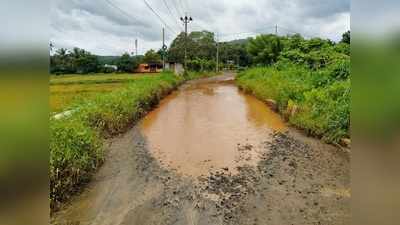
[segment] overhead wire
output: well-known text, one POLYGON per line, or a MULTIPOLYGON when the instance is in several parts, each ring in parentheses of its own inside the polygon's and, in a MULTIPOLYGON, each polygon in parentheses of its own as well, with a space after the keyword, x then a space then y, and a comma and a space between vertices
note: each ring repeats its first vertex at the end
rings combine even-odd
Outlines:
POLYGON ((123 14, 131 19, 135 20, 136 21, 140 21, 140 20, 129 14, 125 11, 123 10, 119 7, 109 0, 103 0, 111 6, 119 11, 123 14))
POLYGON ((175 18, 175 16, 172 12, 171 8, 168 5, 166 0, 163 0, 165 7, 166 7, 168 12, 171 17, 171 18, 175 23, 176 21, 177 26, 179 27, 180 31, 183 31, 183 29, 179 24, 179 16, 176 16, 175 18))
POLYGON ((146 0, 143 0, 147 7, 156 15, 163 25, 175 34, 180 33, 170 27, 165 21, 151 6, 146 0))
POLYGON ((181 9, 184 15, 185 13, 186 15, 187 11, 183 5, 182 2, 182 0, 177 0, 180 8, 181 8, 181 9))
POLYGON ((177 1, 180 1, 178 0, 170 0, 173 1, 173 5, 175 10, 179 16, 184 16, 184 13, 181 12, 178 5, 177 1))

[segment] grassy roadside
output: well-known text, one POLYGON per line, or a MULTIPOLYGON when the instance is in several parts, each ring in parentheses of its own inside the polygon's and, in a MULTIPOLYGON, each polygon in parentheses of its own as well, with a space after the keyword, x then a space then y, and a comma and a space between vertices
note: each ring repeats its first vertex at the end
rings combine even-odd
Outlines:
POLYGON ((100 166, 104 159, 102 144, 104 138, 123 132, 130 126, 139 119, 156 104, 164 96, 176 88, 179 84, 183 82, 183 78, 175 76, 171 73, 163 73, 158 75, 140 77, 129 83, 126 86, 109 93, 100 93, 83 103, 76 102, 72 107, 78 110, 70 116, 57 120, 53 118, 50 119, 50 204, 52 210, 57 209, 63 201, 69 198, 77 191, 80 184, 87 182, 90 178, 95 170, 100 166))
POLYGON ((267 101, 273 100, 276 104, 278 109, 292 125, 305 130, 309 133, 320 138, 329 143, 339 143, 341 139, 350 137, 349 131, 350 123, 350 71, 349 62, 342 64, 336 64, 331 67, 317 71, 298 66, 284 65, 250 69, 239 74, 236 81, 238 86, 245 91, 250 93, 262 100, 267 101))
POLYGON ((210 72, 204 72, 206 71, 200 72, 191 71, 189 72, 188 72, 185 78, 188 80, 192 80, 197 79, 206 78, 215 76, 223 74, 220 72, 218 73, 214 71, 210 72))

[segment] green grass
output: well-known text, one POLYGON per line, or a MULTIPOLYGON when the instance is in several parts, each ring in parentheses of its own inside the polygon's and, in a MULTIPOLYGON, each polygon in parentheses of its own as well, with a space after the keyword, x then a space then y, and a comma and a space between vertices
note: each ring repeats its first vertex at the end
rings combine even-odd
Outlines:
POLYGON ((104 155, 102 144, 104 138, 123 132, 137 121, 159 101, 164 96, 170 92, 183 82, 183 78, 174 75, 170 73, 163 73, 158 75, 146 76, 142 76, 127 84, 127 85, 109 93, 99 93, 84 101, 76 101, 70 106, 76 110, 71 116, 62 118, 57 120, 53 118, 50 119, 50 190, 51 210, 58 209, 60 203, 70 198, 79 188, 81 184, 87 182, 99 166, 104 161, 104 155))
POLYGON ((185 77, 187 80, 191 80, 205 78, 216 76, 221 74, 222 73, 212 72, 199 72, 192 71, 188 72, 185 76, 185 77))
POLYGON ((58 84, 83 84, 104 83, 116 83, 127 82, 140 78, 140 77, 150 75, 148 74, 98 74, 78 75, 73 74, 69 75, 52 75, 50 78, 50 83, 51 85, 58 84))
POLYGON ((335 143, 339 142, 341 138, 349 137, 350 115, 350 90, 349 65, 345 64, 337 64, 339 65, 316 71, 302 67, 289 65, 272 67, 255 68, 247 70, 239 75, 236 82, 241 89, 254 95, 262 100, 266 100, 271 99, 276 101, 280 112, 287 118, 290 123, 309 132, 309 133, 319 137, 330 143, 335 143))
POLYGON ((83 102, 84 101, 89 101, 93 97, 101 93, 109 93, 125 86, 129 83, 139 79, 144 76, 154 76, 154 74, 151 75, 147 74, 96 74, 92 75, 73 75, 51 76, 50 79, 50 95, 49 99, 50 111, 52 113, 57 113, 68 110, 73 103, 77 101, 83 102))

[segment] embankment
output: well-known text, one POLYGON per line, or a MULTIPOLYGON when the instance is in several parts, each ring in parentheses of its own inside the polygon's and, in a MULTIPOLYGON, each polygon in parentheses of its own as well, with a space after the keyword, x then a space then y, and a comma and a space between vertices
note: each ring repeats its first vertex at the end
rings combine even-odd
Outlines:
POLYGON ((159 75, 141 77, 136 79, 123 88, 108 94, 100 94, 93 99, 89 101, 76 106, 78 110, 70 116, 60 119, 50 118, 50 198, 52 211, 57 209, 61 203, 67 200, 77 191, 82 184, 88 182, 92 175, 104 160, 103 143, 105 138, 122 133, 130 127, 159 102, 159 100, 179 86, 185 80, 170 73, 163 73, 159 75))
POLYGON ((338 64, 322 70, 311 70, 303 67, 295 66, 288 66, 281 69, 277 66, 257 68, 250 69, 239 74, 236 81, 237 85, 243 90, 272 105, 293 125, 306 131, 310 134, 321 138, 329 143, 339 143, 349 139, 350 115, 350 71, 349 64, 338 64))

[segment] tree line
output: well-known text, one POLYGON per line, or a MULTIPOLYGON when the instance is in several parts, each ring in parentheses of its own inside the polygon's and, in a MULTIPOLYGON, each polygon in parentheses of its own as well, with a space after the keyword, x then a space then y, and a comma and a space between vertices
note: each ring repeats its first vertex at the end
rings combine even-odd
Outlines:
POLYGON ((100 56, 95 55, 83 49, 77 48, 70 50, 63 48, 61 48, 56 50, 54 54, 50 56, 50 74, 79 74, 102 73, 122 72, 125 73, 134 72, 140 63, 161 63, 161 57, 160 53, 150 49, 144 56, 133 56, 128 53, 125 53, 121 56, 114 57, 100 56))
POLYGON ((350 55, 350 31, 344 33, 341 41, 336 43, 328 39, 315 38, 307 39, 298 34, 287 36, 280 36, 269 34, 262 35, 252 38, 217 43, 215 37, 214 33, 207 31, 196 31, 190 33, 185 41, 185 33, 179 34, 173 41, 167 51, 157 50, 150 50, 142 56, 133 56, 127 53, 107 60, 102 60, 102 57, 94 55, 83 49, 76 48, 69 50, 62 48, 57 50, 50 58, 50 73, 55 74, 62 74, 75 73, 82 74, 93 73, 124 72, 132 72, 137 68, 140 63, 160 63, 164 53, 167 61, 184 63, 185 52, 184 49, 187 48, 188 70, 201 71, 207 71, 214 70, 216 66, 217 44, 219 49, 219 58, 221 67, 246 67, 253 66, 272 65, 278 61, 285 60, 300 64, 306 64, 311 68, 321 68, 331 60, 337 60, 346 55, 350 55), (117 71, 110 67, 104 66, 104 64, 112 64, 118 67, 117 71))

